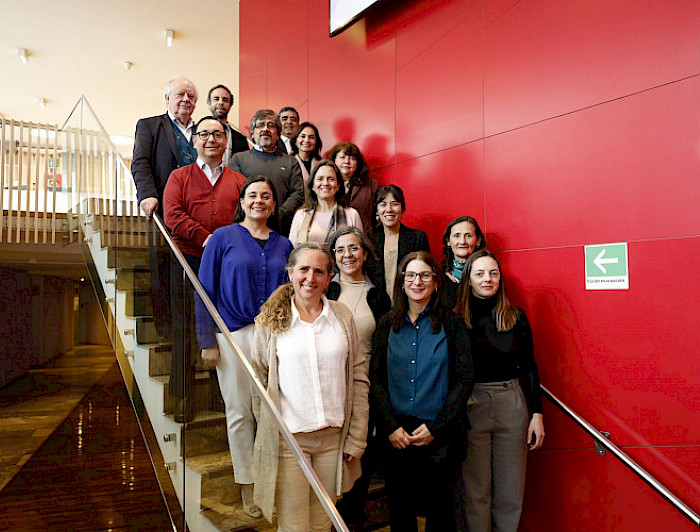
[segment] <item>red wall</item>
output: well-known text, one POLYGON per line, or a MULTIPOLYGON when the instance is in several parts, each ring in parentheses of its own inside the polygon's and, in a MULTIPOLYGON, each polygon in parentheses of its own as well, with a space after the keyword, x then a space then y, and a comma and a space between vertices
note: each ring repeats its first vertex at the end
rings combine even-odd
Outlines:
MULTIPOLYGON (((700 252, 700 3, 694 0, 562 2, 558 0, 412 1, 388 0, 340 36, 329 39, 327 0, 241 0, 240 124, 246 124, 256 108, 292 105, 319 127, 326 147, 345 139, 359 144, 380 182, 395 182, 405 189, 408 206, 406 223, 427 230, 433 250, 439 252, 442 229, 452 217, 469 213, 482 222, 491 248, 500 252, 511 298, 526 310, 534 329, 537 356, 543 383, 686 500, 700 512, 700 396, 694 375, 700 374, 699 344, 700 285, 696 273, 700 252), (629 242, 629 291, 585 291, 583 246, 590 243, 629 242)), ((562 415, 546 405, 546 448, 532 455, 522 530, 688 530, 692 525, 610 456, 597 457, 591 440, 562 415)))

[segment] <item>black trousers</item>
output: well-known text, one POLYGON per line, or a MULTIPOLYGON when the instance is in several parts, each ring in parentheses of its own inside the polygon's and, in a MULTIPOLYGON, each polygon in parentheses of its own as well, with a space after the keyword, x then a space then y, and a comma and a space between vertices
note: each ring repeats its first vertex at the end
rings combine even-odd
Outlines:
MULTIPOLYGON (((174 255, 171 255, 169 276, 170 290, 169 298, 172 332, 171 336, 172 342, 171 376, 170 387, 172 394, 178 398, 192 397, 194 381, 194 367, 199 349, 195 334, 194 291, 192 284, 174 255)), ((184 254, 186 261, 197 275, 202 258, 184 254)))
MULTIPOLYGON (((460 463, 459 456, 448 442, 440 442, 436 440, 426 446, 418 447, 412 445, 404 449, 397 449, 393 447, 385 434, 382 444, 384 459, 385 476, 391 527, 392 532, 417 532, 417 515, 426 515, 426 532, 453 532, 456 528, 455 501, 455 487, 460 471, 460 463)), ((413 423, 402 420, 402 426, 407 432, 411 432, 421 424, 420 419, 413 423)))

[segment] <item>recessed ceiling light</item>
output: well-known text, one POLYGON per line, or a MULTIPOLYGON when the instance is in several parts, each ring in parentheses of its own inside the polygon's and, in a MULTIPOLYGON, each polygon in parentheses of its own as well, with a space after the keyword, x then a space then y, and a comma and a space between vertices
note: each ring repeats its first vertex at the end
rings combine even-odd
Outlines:
POLYGON ((18 56, 20 60, 23 64, 27 64, 28 62, 28 57, 27 52, 25 48, 18 48, 17 50, 18 56))
POLYGON ((168 47, 172 47, 174 35, 174 31, 171 29, 167 29, 165 30, 166 44, 168 47))
POLYGON ((133 67, 133 63, 129 61, 124 61, 122 64, 124 69, 127 71, 131 69, 133 67))
POLYGON ((42 97, 38 97, 40 98, 37 98, 37 102, 38 106, 42 109, 46 109, 47 103, 46 99, 42 97))

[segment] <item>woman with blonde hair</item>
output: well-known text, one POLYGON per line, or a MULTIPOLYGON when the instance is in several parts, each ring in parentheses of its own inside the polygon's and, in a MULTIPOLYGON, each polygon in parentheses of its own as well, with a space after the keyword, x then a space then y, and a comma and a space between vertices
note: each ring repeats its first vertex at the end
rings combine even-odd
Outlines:
MULTIPOLYGON (((343 304, 328 300, 325 295, 333 270, 333 259, 327 247, 314 241, 299 245, 290 255, 287 270, 291 282, 278 288, 263 306, 256 320, 251 364, 330 497, 335 501, 342 492, 348 490, 360 475, 360 460, 366 445, 368 414, 368 380, 361 348, 351 311, 343 304)), ((307 481, 294 456, 281 439, 277 428, 267 410, 260 408, 259 398, 253 400, 258 425, 254 448, 255 480, 254 499, 270 522, 276 506, 279 531, 331 531, 331 522, 307 481)))
POLYGON ((467 407, 469 423, 467 458, 463 465, 463 476, 466 493, 466 509, 467 527, 470 532, 515 532, 518 527, 523 501, 527 452, 541 447, 544 439, 544 429, 538 372, 533 353, 532 333, 524 312, 511 304, 506 295, 499 263, 494 254, 483 249, 474 252, 467 261, 461 281, 459 296, 455 310, 465 321, 471 341, 475 373, 475 386, 467 407))

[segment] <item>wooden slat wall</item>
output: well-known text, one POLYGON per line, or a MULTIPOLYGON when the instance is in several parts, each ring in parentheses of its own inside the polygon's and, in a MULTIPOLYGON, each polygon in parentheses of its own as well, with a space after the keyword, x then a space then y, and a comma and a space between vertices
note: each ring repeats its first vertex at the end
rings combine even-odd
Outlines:
MULTIPOLYGON (((56 243, 56 237, 67 209, 78 215, 92 215, 95 226, 108 229, 109 245, 116 245, 115 228, 123 235, 120 243, 131 246, 147 244, 144 224, 140 219, 135 197, 135 189, 131 175, 104 135, 99 132, 75 128, 58 129, 56 125, 19 121, 1 117, 0 122, 0 243, 56 243)), ((77 239, 77 234, 69 233, 71 242, 77 239)))

